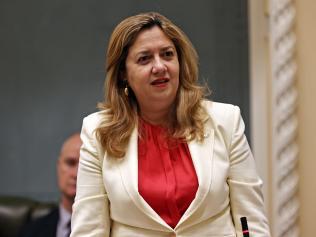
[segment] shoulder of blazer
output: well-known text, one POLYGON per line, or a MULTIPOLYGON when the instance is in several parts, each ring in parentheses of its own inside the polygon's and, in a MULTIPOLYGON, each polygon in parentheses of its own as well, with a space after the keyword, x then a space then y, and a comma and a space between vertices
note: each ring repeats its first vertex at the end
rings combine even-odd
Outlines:
POLYGON ((231 104, 228 104, 210 101, 204 100, 202 103, 202 105, 206 110, 211 118, 216 124, 221 125, 227 124, 231 124, 235 122, 236 116, 239 116, 240 112, 240 111, 239 107, 231 104))
POLYGON ((240 121, 241 118, 240 111, 239 107, 231 104, 228 104, 210 101, 204 100, 202 104, 206 110, 209 115, 211 124, 215 131, 215 133, 223 138, 227 146, 230 144, 232 136, 233 133, 235 128, 240 121))
POLYGON ((83 120, 84 125, 90 130, 90 129, 94 130, 102 123, 105 118, 106 120, 106 110, 102 110, 104 111, 99 111, 91 114, 85 117, 83 120))
POLYGON ((51 237, 56 236, 57 227, 58 223, 59 215, 59 209, 60 208, 56 207, 50 213, 45 216, 41 217, 37 219, 33 222, 23 228, 19 235, 19 237, 42 237, 40 236, 51 237))
MULTIPOLYGON (((83 132, 91 138, 97 141, 95 131, 105 120, 106 122, 107 117, 109 117, 106 110, 101 110, 103 111, 96 112, 91 114, 87 116, 83 119, 82 129, 81 133, 83 133, 83 132)), ((98 145, 97 143, 96 145, 98 145)))
POLYGON ((95 154, 101 162, 103 161, 104 151, 102 146, 96 136, 96 130, 100 125, 106 118, 106 111, 104 110, 102 111, 96 112, 89 115, 84 118, 83 121, 81 133, 81 139, 86 146, 88 146, 91 152, 95 154))

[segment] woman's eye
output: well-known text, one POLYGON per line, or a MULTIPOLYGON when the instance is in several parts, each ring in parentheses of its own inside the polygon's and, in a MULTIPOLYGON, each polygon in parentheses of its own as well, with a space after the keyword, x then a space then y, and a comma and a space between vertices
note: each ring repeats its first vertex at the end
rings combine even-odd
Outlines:
POLYGON ((174 56, 174 52, 172 51, 166 51, 165 53, 164 51, 164 56, 169 57, 170 57, 174 56))
POLYGON ((147 61, 151 58, 147 55, 146 56, 142 56, 139 58, 138 59, 138 63, 143 64, 147 62, 149 62, 147 61))

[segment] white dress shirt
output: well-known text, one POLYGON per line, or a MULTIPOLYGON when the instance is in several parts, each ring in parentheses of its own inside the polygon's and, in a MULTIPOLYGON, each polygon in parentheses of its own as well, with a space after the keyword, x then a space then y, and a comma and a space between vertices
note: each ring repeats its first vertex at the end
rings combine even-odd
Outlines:
POLYGON ((70 231, 70 223, 69 225, 71 218, 71 213, 67 210, 60 204, 59 207, 59 218, 57 228, 56 237, 69 237, 70 231))

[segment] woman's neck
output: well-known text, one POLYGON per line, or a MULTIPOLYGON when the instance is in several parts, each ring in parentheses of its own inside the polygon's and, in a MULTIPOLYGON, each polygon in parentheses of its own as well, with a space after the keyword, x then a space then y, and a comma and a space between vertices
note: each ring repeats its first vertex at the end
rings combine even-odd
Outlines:
POLYGON ((169 126, 171 122, 171 116, 170 109, 165 109, 167 110, 158 110, 160 111, 154 110, 142 110, 140 111, 140 115, 145 121, 150 123, 154 125, 158 125, 169 126))

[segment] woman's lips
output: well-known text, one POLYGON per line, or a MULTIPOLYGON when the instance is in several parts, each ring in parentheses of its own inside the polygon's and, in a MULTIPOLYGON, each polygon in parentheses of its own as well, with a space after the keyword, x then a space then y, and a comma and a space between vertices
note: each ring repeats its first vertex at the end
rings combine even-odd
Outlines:
POLYGON ((161 78, 157 79, 151 82, 150 84, 154 86, 160 86, 164 85, 169 82, 169 79, 167 78, 161 78))

